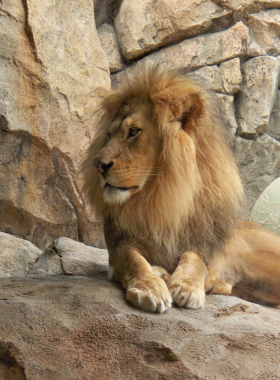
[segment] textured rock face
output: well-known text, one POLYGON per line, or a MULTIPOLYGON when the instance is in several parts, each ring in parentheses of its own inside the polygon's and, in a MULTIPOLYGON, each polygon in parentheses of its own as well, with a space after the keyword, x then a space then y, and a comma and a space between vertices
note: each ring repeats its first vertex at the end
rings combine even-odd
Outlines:
POLYGON ((238 96, 237 107, 237 117, 239 128, 239 135, 249 138, 256 138, 257 135, 267 131, 269 120, 273 106, 275 102, 279 76, 280 64, 278 60, 272 57, 257 57, 248 61, 243 67, 243 77, 242 90, 238 96))
POLYGON ((147 56, 143 61, 149 61, 157 63, 162 62, 164 67, 170 69, 181 68, 185 68, 189 70, 194 70, 204 66, 219 64, 225 61, 242 56, 245 53, 249 36, 247 27, 242 22, 238 22, 228 30, 211 34, 207 34, 200 36, 187 39, 180 43, 166 48, 147 56))
POLYGON ((218 6, 210 0, 201 0, 197 1, 183 0, 165 0, 158 2, 148 0, 144 0, 140 3, 136 1, 124 0, 115 21, 116 28, 121 48, 125 58, 128 60, 134 59, 144 54, 152 51, 164 45, 176 42, 181 39, 191 37, 208 31, 214 27, 217 21, 221 24, 226 23, 226 17, 230 12, 218 6), (132 17, 137 14, 137 17, 132 17))
MULTIPOLYGON (((251 210, 259 196, 267 187, 274 180, 280 176, 280 166, 279 162, 280 150, 280 143, 265 133, 254 141, 255 140, 249 140, 238 137, 236 140, 236 154, 240 170, 241 177, 245 179, 244 184, 247 197, 247 210, 251 210)), ((248 217, 246 214, 243 216, 248 217)))
POLYGON ((183 0, 146 1, 130 0, 84 0, 62 4, 28 0, 16 0, 2 3, 0 8, 0 230, 24 237, 43 249, 55 239, 64 236, 104 248, 104 241, 99 224, 80 192, 77 169, 84 150, 95 133, 94 122, 94 108, 103 92, 110 87, 110 75, 114 88, 135 64, 140 65, 144 62, 160 63, 166 69, 173 68, 184 69, 186 73, 217 93, 221 101, 221 111, 228 117, 231 130, 243 137, 242 146, 251 147, 247 139, 256 139, 256 146, 263 146, 262 138, 266 132, 274 155, 268 153, 269 160, 273 160, 273 169, 265 171, 257 156, 254 161, 258 166, 242 162, 245 153, 237 150, 244 184, 249 196, 248 214, 264 187, 279 175, 280 156, 278 148, 280 118, 279 111, 279 38, 280 2, 276 0, 202 0, 197 1, 183 0), (250 168, 259 182, 251 181, 252 174, 250 168))
POLYGON ((110 83, 106 58, 100 46, 94 24, 93 7, 90 0, 80 1, 78 8, 74 2, 69 5, 58 5, 38 1, 18 2, 2 4, 1 25, 0 94, 0 230, 17 234, 32 241, 39 247, 43 248, 51 243, 54 238, 65 236, 86 241, 97 245, 101 237, 94 236, 95 223, 94 216, 88 215, 84 199, 78 190, 77 167, 83 150, 94 133, 90 121, 98 96, 98 88, 109 88, 110 83))
POLYGON ((0 277, 15 277, 26 276, 40 255, 43 252, 28 241, 11 236, 11 235, 0 232, 0 277))
POLYGON ((97 273, 108 271, 108 254, 107 250, 86 246, 85 244, 77 242, 68 238, 59 238, 52 243, 48 248, 46 248, 35 264, 30 272, 31 274, 40 275, 55 275, 59 274, 91 276, 97 273))
POLYGON ((279 310, 264 308, 232 297, 210 296, 206 297, 206 306, 199 310, 185 310, 173 308, 163 315, 157 315, 137 310, 125 302, 124 293, 118 286, 109 282, 101 272, 97 277, 89 278, 58 276, 18 279, 0 279, 0 300, 1 304, 0 323, 0 354, 2 370, 8 372, 17 369, 21 379, 30 380, 114 379, 119 380, 172 378, 180 380, 191 379, 253 379, 262 378, 277 379, 280 375, 279 360, 280 350, 279 337, 280 315, 279 310))

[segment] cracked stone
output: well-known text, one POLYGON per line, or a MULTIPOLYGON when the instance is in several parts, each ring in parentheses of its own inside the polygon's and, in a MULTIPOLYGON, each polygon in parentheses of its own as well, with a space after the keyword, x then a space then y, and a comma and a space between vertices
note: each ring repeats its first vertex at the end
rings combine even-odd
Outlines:
POLYGON ((118 37, 123 54, 126 60, 131 60, 148 53, 168 44, 174 43, 179 41, 214 29, 218 29, 227 25, 230 11, 217 5, 213 2, 209 0, 188 1, 168 0, 157 2, 150 0, 142 0, 141 2, 134 0, 124 0, 121 6, 115 21, 115 25, 118 37), (137 14, 136 18, 130 15, 137 14))
POLYGON ((246 62, 242 68, 243 78, 241 89, 238 95, 236 103, 236 111, 238 126, 238 131, 239 135, 248 138, 256 138, 258 134, 264 133, 268 128, 268 124, 270 116, 276 97, 280 64, 276 58, 267 56, 256 57, 246 62))
POLYGON ((13 236, 2 232, 0 232, 0 277, 19 277, 26 276, 31 268, 41 254, 43 252, 28 241, 13 236))

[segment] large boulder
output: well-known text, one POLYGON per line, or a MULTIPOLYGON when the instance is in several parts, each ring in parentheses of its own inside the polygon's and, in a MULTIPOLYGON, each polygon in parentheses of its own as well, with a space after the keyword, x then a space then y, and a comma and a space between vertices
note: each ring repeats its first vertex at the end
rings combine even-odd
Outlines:
POLYGON ((42 252, 42 251, 28 241, 10 235, 2 232, 0 232, 0 277, 16 277, 26 276, 35 263, 38 259, 42 252))
POLYGON ((89 244, 102 245, 102 240, 94 214, 89 210, 79 189, 77 168, 83 152, 94 134, 92 123, 92 113, 103 88, 108 89, 110 85, 108 65, 105 55, 101 48, 95 27, 92 0, 82 0, 77 8, 77 3, 52 3, 41 1, 16 1, 1 3, 0 34, 0 129, 0 230, 24 237, 43 249, 56 238, 64 236, 82 240, 89 244))

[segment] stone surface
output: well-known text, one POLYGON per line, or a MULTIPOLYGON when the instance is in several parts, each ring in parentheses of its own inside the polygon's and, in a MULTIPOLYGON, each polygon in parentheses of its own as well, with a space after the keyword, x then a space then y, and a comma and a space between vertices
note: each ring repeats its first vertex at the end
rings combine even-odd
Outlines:
POLYGON ((239 137, 236 140, 236 155, 247 198, 247 213, 244 207, 244 217, 248 218, 249 214, 262 192, 276 179, 280 176, 280 142, 279 142, 268 135, 265 132, 262 136, 258 136, 257 140, 249 140, 239 137))
POLYGON ((40 275, 54 275, 59 274, 91 276, 100 272, 108 272, 108 254, 107 250, 86 246, 85 244, 77 242, 71 239, 62 237, 56 240, 47 248, 44 251, 35 264, 30 272, 31 274, 40 275))
POLYGON ((268 134, 279 141, 280 141, 280 90, 278 90, 276 96, 276 98, 273 109, 272 109, 268 125, 268 134))
POLYGON ((17 366, 25 380, 73 380, 80 379, 89 380, 96 379, 113 380, 172 379, 180 380, 193 379, 277 379, 280 375, 279 359, 280 351, 280 311, 251 304, 233 297, 217 296, 206 296, 206 306, 199 310, 191 310, 174 308, 161 315, 143 312, 126 303, 124 292, 119 286, 109 282, 102 273, 91 278, 58 276, 18 279, 0 279, 0 300, 1 304, 0 323, 1 363, 8 371, 17 366))
POLYGON ((229 11, 220 7, 210 0, 200 0, 196 1, 186 0, 164 0, 157 2, 150 0, 142 0, 141 2, 134 0, 124 0, 115 21, 115 25, 118 37, 123 54, 126 60, 131 60, 143 55, 165 45, 177 42, 182 39, 191 37, 209 31, 227 24, 227 19, 230 13, 229 11), (137 18, 132 16, 137 14, 137 18))
POLYGON ((231 59, 243 56, 246 51, 249 36, 248 33, 248 29, 242 22, 238 22, 234 26, 227 30, 211 34, 207 34, 200 36, 191 38, 173 46, 167 47, 149 55, 138 63, 145 62, 161 63, 161 66, 167 69, 184 68, 191 70, 195 70, 204 66, 216 65, 231 59))
POLYGON ((260 46, 255 40, 251 38, 246 52, 246 56, 249 58, 252 58, 258 56, 264 56, 266 55, 266 51, 262 48, 260 46))
POLYGON ((223 86, 225 93, 229 94, 230 95, 234 94, 239 91, 242 80, 242 75, 240 69, 240 61, 239 57, 234 59, 230 60, 223 63, 220 66, 221 75, 223 86))
POLYGON ((269 229, 274 232, 280 235, 280 177, 274 181, 266 188, 257 201, 254 207, 250 216, 250 220, 258 223, 269 229))
POLYGON ((257 43, 265 50, 267 54, 274 56, 280 54, 280 41, 279 37, 280 23, 280 9, 272 9, 263 11, 250 15, 248 19, 248 24, 250 31, 250 33, 257 43))
POLYGON ((234 97, 229 95, 219 94, 217 94, 218 100, 219 98, 220 111, 223 116, 224 116, 226 121, 229 125, 231 129, 231 131, 234 137, 236 134, 237 128, 237 124, 235 116, 234 103, 234 97))
POLYGON ((91 0, 81 0, 77 9, 76 2, 69 4, 47 3, 43 1, 31 1, 23 2, 16 0, 1 4, 0 31, 0 207, 0 230, 21 236, 31 241, 39 247, 44 248, 59 236, 66 236, 84 241, 90 244, 100 245, 100 237, 96 235, 98 224, 93 213, 88 212, 88 208, 79 189, 77 170, 82 152, 94 134, 91 120, 94 106, 99 98, 98 88, 109 88, 110 84, 109 73, 106 58, 101 49, 94 24, 93 5, 91 0))
POLYGON ((97 31, 99 40, 103 50, 106 55, 109 67, 111 73, 117 72, 123 69, 124 64, 120 48, 118 42, 115 30, 113 26, 109 24, 104 24, 99 27, 97 31))
POLYGON ((42 251, 36 247, 30 242, 10 235, 2 232, 0 232, 0 277, 5 277, 26 276, 40 255, 41 255, 42 251))
POLYGON ((223 85, 221 76, 220 69, 218 66, 214 65, 215 66, 208 66, 202 67, 202 68, 188 74, 187 76, 194 80, 199 81, 202 85, 211 90, 218 92, 223 92, 223 85))
POLYGON ((254 138, 267 130, 269 118, 275 101, 278 83, 278 79, 280 66, 279 62, 276 58, 266 56, 264 57, 256 57, 246 62, 242 68, 243 78, 241 89, 236 102, 236 111, 239 130, 238 128, 239 135, 249 138, 254 138))

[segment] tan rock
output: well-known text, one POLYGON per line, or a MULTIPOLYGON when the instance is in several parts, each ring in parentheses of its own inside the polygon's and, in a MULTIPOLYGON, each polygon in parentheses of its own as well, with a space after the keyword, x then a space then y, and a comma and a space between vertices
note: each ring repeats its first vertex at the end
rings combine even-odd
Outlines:
POLYGON ((255 12, 261 10, 261 9, 272 8, 278 8, 280 5, 280 1, 278 0, 214 0, 216 4, 236 12, 240 15, 241 14, 246 15, 251 12, 255 12))
POLYGON ((193 79, 202 83, 202 85, 206 87, 211 90, 218 92, 223 92, 223 85, 219 67, 215 65, 213 66, 206 66, 201 68, 187 75, 189 77, 193 79))
POLYGON ((220 66, 222 82, 223 82, 223 87, 226 93, 230 95, 234 94, 239 91, 242 80, 242 75, 240 69, 240 59, 238 58, 234 58, 236 59, 229 60, 221 64, 220 66))
POLYGON ((261 47, 255 40, 251 38, 246 52, 246 56, 249 58, 252 58, 258 56, 262 56, 266 55, 266 51, 262 48, 261 47))
POLYGON ((216 65, 231 59, 243 56, 245 54, 249 37, 248 32, 248 28, 241 22, 239 22, 229 29, 224 31, 191 38, 180 43, 160 50, 160 51, 153 53, 138 62, 146 62, 161 63, 162 67, 167 69, 182 68, 186 68, 192 70, 200 68, 204 66, 216 65))
POLYGON ((280 9, 271 9, 269 10, 261 11, 257 13, 250 15, 248 19, 248 24, 250 31, 250 33, 256 42, 265 50, 267 54, 274 56, 280 54, 280 41, 279 37, 280 25, 280 9))
POLYGON ((161 1, 143 0, 141 2, 134 0, 124 0, 121 6, 115 21, 115 25, 118 37, 123 54, 126 60, 131 60, 155 50, 162 46, 177 42, 182 39, 191 37, 208 31, 216 26, 225 25, 226 20, 230 13, 229 11, 220 7, 210 0, 200 0, 196 1, 186 0, 165 0, 161 1))
POLYGON ((94 24, 93 5, 91 0, 82 0, 77 9, 76 4, 64 4, 28 1, 24 3, 16 0, 12 3, 1 4, 2 11, 0 21, 0 111, 0 229, 26 238, 41 248, 46 248, 56 237, 63 236, 84 240, 89 244, 102 245, 102 238, 98 231, 99 227, 94 215, 88 208, 79 190, 77 168, 83 151, 93 136, 94 132, 92 117, 93 108, 99 98, 98 92, 100 88, 109 88, 110 84, 108 65, 98 39, 94 24))
POLYGON ((238 133, 242 136, 249 138, 256 138, 257 134, 261 134, 267 130, 270 114, 274 104, 276 96, 280 66, 279 61, 273 57, 266 56, 262 57, 256 57, 250 60, 242 67, 243 79, 241 90, 238 96, 236 104, 236 110, 238 126, 239 126, 238 133))
POLYGON ((161 315, 145 312, 135 308, 126 302, 123 290, 117 285, 109 282, 103 274, 89 278, 68 276, 56 276, 14 279, 4 278, 0 280, 0 289, 1 311, 0 316, 1 368, 14 375, 15 366, 22 375, 21 380, 91 380, 95 379, 114 380, 172 379, 176 380, 197 379, 241 380, 256 379, 278 379, 280 375, 279 363, 280 349, 279 341, 280 327, 280 310, 262 307, 233 297, 207 295, 205 307, 196 310, 173 308, 161 315))
POLYGON ((118 42, 117 38, 116 33, 113 26, 109 24, 104 24, 99 27, 97 31, 100 43, 104 52, 105 52, 109 67, 111 73, 113 73, 123 70, 124 64, 120 48, 118 42))
POLYGON ((43 252, 28 241, 10 235, 2 232, 0 232, 0 277, 17 277, 26 276, 40 255, 43 252))

